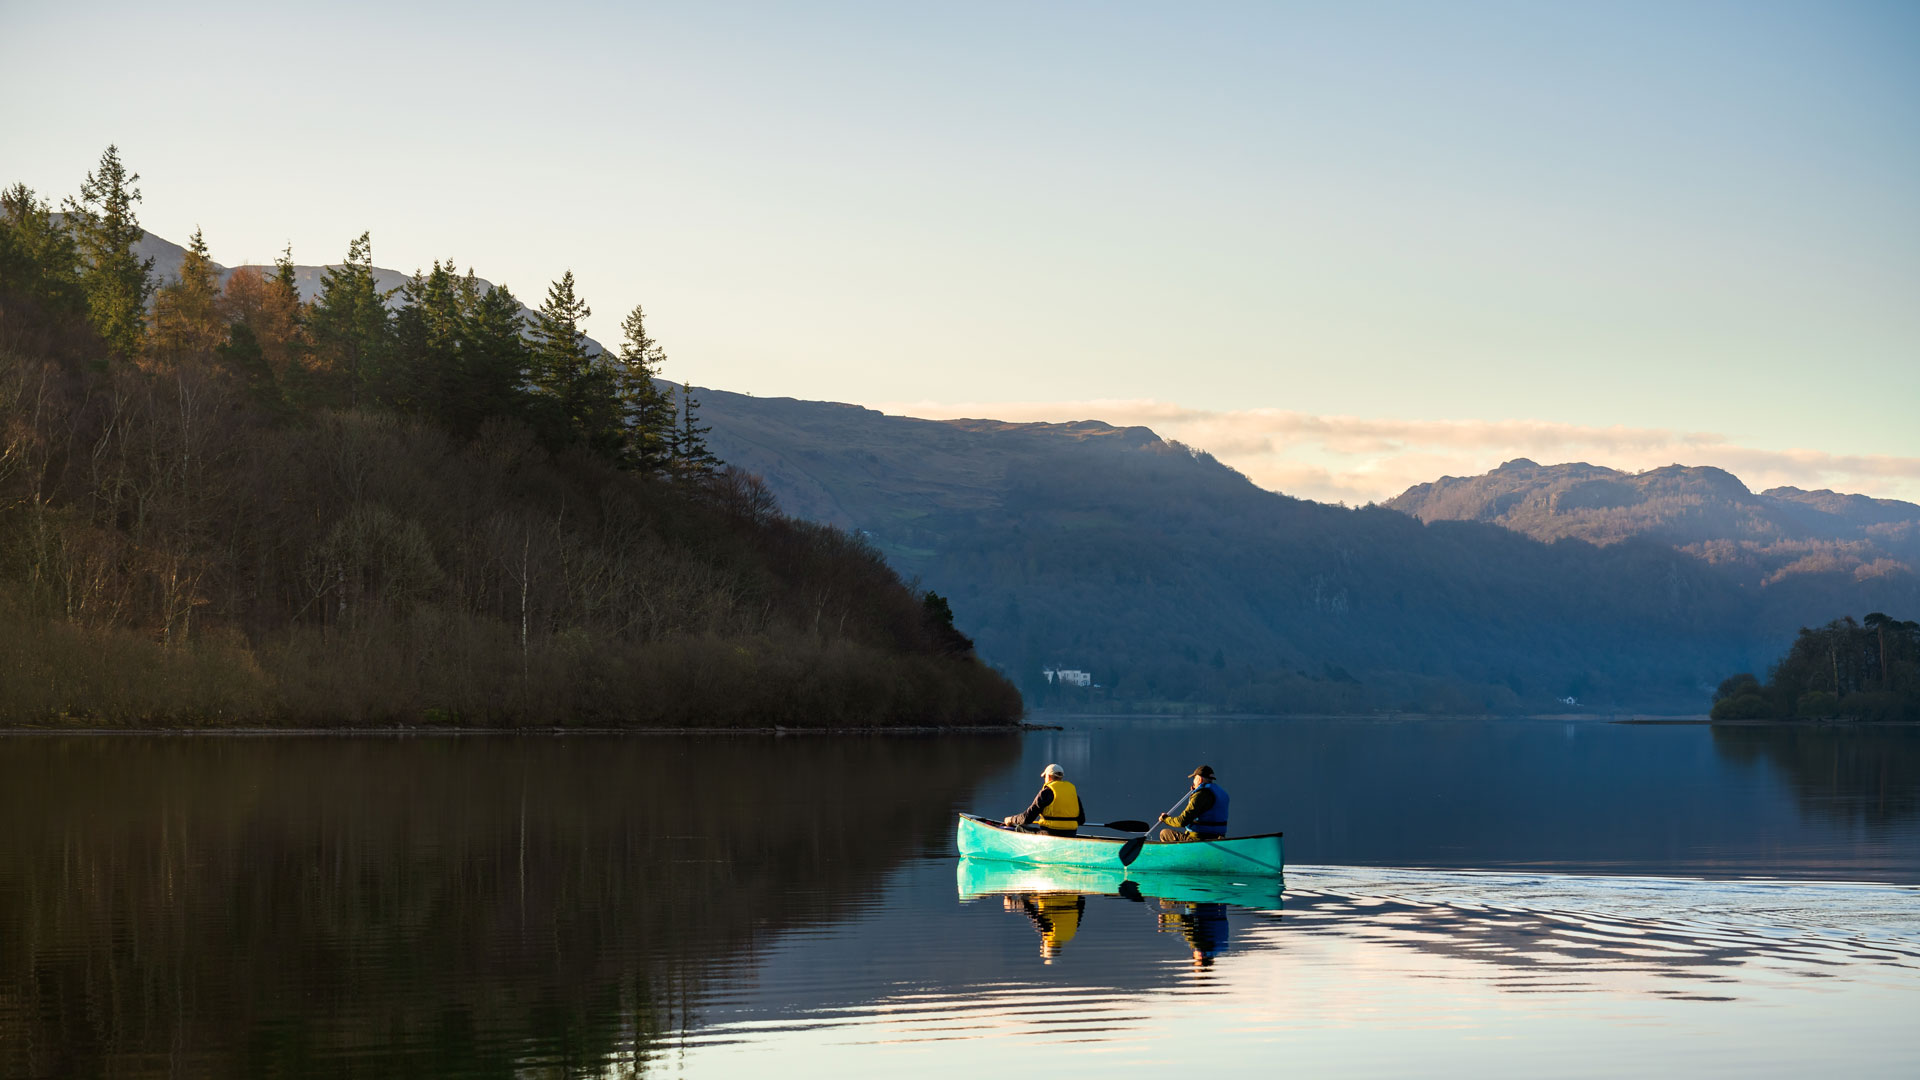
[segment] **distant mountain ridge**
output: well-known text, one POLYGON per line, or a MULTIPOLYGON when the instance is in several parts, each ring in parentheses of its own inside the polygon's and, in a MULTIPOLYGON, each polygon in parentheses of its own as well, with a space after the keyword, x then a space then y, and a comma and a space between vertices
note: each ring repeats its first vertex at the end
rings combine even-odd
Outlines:
MULTIPOLYGON (((796 516, 897 538, 897 531, 884 524, 948 512, 985 510, 1002 502, 1010 468, 1033 457, 1044 458, 1055 446, 1080 445, 1096 456, 1168 446, 1145 427, 1116 427, 1095 420, 1066 423, 1020 423, 971 419, 940 421, 889 415, 857 405, 772 398, 700 389, 704 420, 714 426, 709 443, 725 461, 763 476, 778 497, 783 510, 796 516)), ((918 550, 909 542, 900 551, 918 550)))
POLYGON ((1719 468, 1672 465, 1634 474, 1584 463, 1543 466, 1522 457, 1478 477, 1447 477, 1414 487, 1384 504, 1425 521, 1473 521, 1499 525, 1539 540, 1577 539, 1604 545, 1636 537, 1665 543, 1764 581, 1797 573, 1843 571, 1870 575, 1920 567, 1920 504, 1785 486, 1755 493, 1733 475, 1719 468))
MULTIPOLYGON (((1920 580, 1902 567, 1805 569, 1772 582, 1637 533, 1599 545, 1575 539, 1546 544, 1497 523, 1439 518, 1429 524, 1394 509, 1333 507, 1264 491, 1208 455, 1162 439, 1149 429, 1100 423, 1024 424, 974 419, 938 421, 886 415, 856 406, 705 391, 705 417, 720 457, 763 475, 788 512, 860 530, 901 570, 951 598, 960 623, 1037 704, 1346 712, 1376 709, 1535 711, 1580 707, 1703 710, 1713 686, 1730 671, 1762 668, 1803 625, 1822 623, 1838 612, 1920 609, 1920 580), (1100 686, 1084 703, 1043 679, 1047 667, 1086 669, 1100 686)), ((1816 493, 1759 504, 1782 514, 1900 514, 1816 493)), ((1695 479, 1733 499, 1752 497, 1732 475, 1714 469, 1695 479)), ((1560 504, 1607 502, 1605 491, 1584 489, 1560 504)), ((1584 479, 1605 481, 1620 474, 1585 466, 1584 479)))

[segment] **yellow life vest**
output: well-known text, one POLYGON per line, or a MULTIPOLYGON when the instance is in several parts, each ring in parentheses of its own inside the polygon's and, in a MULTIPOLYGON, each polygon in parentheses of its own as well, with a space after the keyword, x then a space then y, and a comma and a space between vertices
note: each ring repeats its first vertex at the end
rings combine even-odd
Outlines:
POLYGON ((1053 798, 1042 810, 1037 822, 1041 827, 1054 832, 1076 832, 1079 825, 1080 803, 1074 785, 1062 779, 1054 779, 1045 783, 1045 789, 1052 792, 1053 798))

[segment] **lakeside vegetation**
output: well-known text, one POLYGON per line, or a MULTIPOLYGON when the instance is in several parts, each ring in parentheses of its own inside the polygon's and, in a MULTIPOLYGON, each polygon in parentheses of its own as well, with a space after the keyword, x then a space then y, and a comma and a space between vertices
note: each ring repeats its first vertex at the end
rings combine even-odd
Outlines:
POLYGON ((1017 690, 976 659, 941 598, 909 589, 870 544, 841 530, 786 518, 758 478, 714 459, 689 388, 673 394, 658 379, 667 355, 634 306, 617 353, 593 350, 579 324, 590 312, 568 271, 528 321, 514 294, 438 261, 391 297, 375 287, 369 236, 356 239, 309 304, 295 291, 290 251, 271 272, 241 267, 222 284, 197 230, 176 281, 160 285, 136 253, 138 182, 111 147, 62 213, 19 184, 0 198, 0 723, 99 726, 351 725, 836 726, 1012 723, 1022 711, 1017 690))
POLYGON ((1748 672, 1724 680, 1715 693, 1711 716, 1715 720, 1788 719, 1846 719, 1872 721, 1920 721, 1920 622, 1897 620, 1876 611, 1857 622, 1850 615, 1817 628, 1803 628, 1787 654, 1772 668, 1765 684, 1748 672))

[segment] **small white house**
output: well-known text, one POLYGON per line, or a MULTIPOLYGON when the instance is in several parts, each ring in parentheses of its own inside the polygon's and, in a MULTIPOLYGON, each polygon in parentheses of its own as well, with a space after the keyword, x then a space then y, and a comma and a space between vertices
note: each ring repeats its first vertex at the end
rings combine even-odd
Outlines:
POLYGON ((1055 674, 1060 684, 1081 687, 1088 687, 1091 683, 1091 676, 1089 672, 1072 669, 1059 669, 1055 674))

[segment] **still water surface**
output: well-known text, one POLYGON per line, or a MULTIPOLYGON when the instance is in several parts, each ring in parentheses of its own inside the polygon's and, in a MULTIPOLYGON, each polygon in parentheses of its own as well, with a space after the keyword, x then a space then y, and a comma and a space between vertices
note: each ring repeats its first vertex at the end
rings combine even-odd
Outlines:
POLYGON ((971 1078, 993 1069, 1105 1076, 1201 1067, 1221 1075, 1802 1075, 1814 1070, 1890 1076, 1920 1073, 1920 729, 1646 727, 1549 721, 1133 721, 1078 721, 1061 731, 939 737, 0 738, 0 1075, 834 1076, 888 1069, 971 1078), (1194 764, 1213 763, 1234 795, 1235 832, 1286 830, 1291 868, 1283 890, 1056 877, 964 862, 952 856, 952 813, 1018 811, 1049 760, 1070 769, 1095 819, 1151 816, 1175 799, 1194 764))

